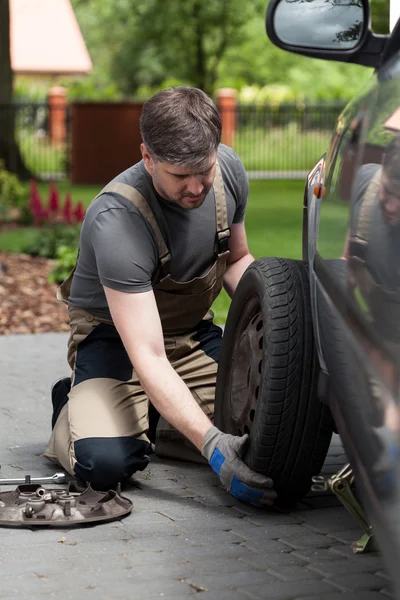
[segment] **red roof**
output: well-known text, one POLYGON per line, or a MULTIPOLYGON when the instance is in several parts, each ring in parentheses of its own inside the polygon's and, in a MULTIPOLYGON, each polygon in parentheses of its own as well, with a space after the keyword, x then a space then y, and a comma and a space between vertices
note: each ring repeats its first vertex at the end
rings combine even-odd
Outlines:
POLYGON ((76 18, 69 0, 10 0, 10 14, 11 62, 14 73, 27 74, 84 74, 90 72, 92 68, 92 63, 76 18))

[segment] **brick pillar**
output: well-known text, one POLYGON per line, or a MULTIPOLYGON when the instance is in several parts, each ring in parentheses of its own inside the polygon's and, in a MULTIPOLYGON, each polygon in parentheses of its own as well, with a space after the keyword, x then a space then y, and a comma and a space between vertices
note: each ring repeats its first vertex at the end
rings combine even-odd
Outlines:
POLYGON ((224 88, 217 91, 217 102, 219 111, 220 111, 222 123, 222 143, 232 147, 233 146, 236 129, 237 99, 237 93, 235 89, 228 88, 224 88))
POLYGON ((53 86, 48 93, 48 99, 49 117, 48 130, 50 142, 54 144, 61 144, 65 142, 66 136, 66 123, 67 101, 67 92, 66 88, 59 86, 53 86))

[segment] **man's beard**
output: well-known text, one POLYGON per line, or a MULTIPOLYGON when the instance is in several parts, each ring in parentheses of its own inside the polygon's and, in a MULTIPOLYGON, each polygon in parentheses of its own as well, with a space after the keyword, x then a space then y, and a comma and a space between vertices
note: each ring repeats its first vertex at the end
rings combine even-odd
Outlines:
POLYGON ((177 205, 187 210, 191 210, 197 208, 202 205, 204 201, 212 186, 210 185, 208 189, 204 189, 200 196, 199 202, 191 206, 186 206, 184 203, 185 198, 198 197, 196 196, 192 196, 187 194, 181 195, 177 198, 171 197, 160 183, 157 173, 154 170, 153 175, 154 179, 157 185, 157 187, 163 199, 172 204, 177 205))

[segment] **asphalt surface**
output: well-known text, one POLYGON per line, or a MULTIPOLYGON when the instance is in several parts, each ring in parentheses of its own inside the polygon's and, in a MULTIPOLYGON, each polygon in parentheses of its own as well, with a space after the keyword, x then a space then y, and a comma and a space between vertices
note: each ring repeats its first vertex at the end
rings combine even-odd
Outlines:
MULTIPOLYGON (((289 514, 260 510, 236 501, 219 487, 217 478, 209 467, 154 458, 146 471, 136 476, 123 492, 135 504, 132 513, 121 521, 74 529, 18 529, 0 528, 0 599, 34 599, 53 598, 81 600, 94 599, 148 600, 158 598, 167 600, 196 597, 201 600, 222 599, 382 600, 391 596, 391 586, 379 553, 353 555, 351 542, 360 538, 363 533, 336 498, 326 493, 311 493, 289 514)), ((47 476, 59 469, 41 457, 50 433, 51 405, 49 388, 54 379, 69 372, 66 362, 66 334, 40 334, 0 337, 0 477, 47 476)), ((336 472, 346 461, 338 435, 334 437, 323 472, 328 475, 336 472)), ((1 485, 0 491, 11 489, 1 485)))

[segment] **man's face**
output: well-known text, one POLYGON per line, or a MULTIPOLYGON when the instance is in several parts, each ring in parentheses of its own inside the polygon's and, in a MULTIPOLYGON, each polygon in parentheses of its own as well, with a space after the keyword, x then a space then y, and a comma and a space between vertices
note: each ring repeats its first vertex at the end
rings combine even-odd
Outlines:
POLYGON ((208 160, 199 168, 177 166, 173 164, 164 162, 155 162, 147 151, 146 147, 142 144, 141 148, 146 169, 150 174, 152 178, 154 187, 161 197, 168 201, 176 204, 184 209, 191 210, 200 207, 203 203, 214 182, 216 163, 216 153, 211 154, 208 160))
POLYGON ((395 226, 400 225, 400 189, 398 183, 389 179, 384 171, 382 174, 380 188, 380 202, 385 220, 389 225, 395 226))

